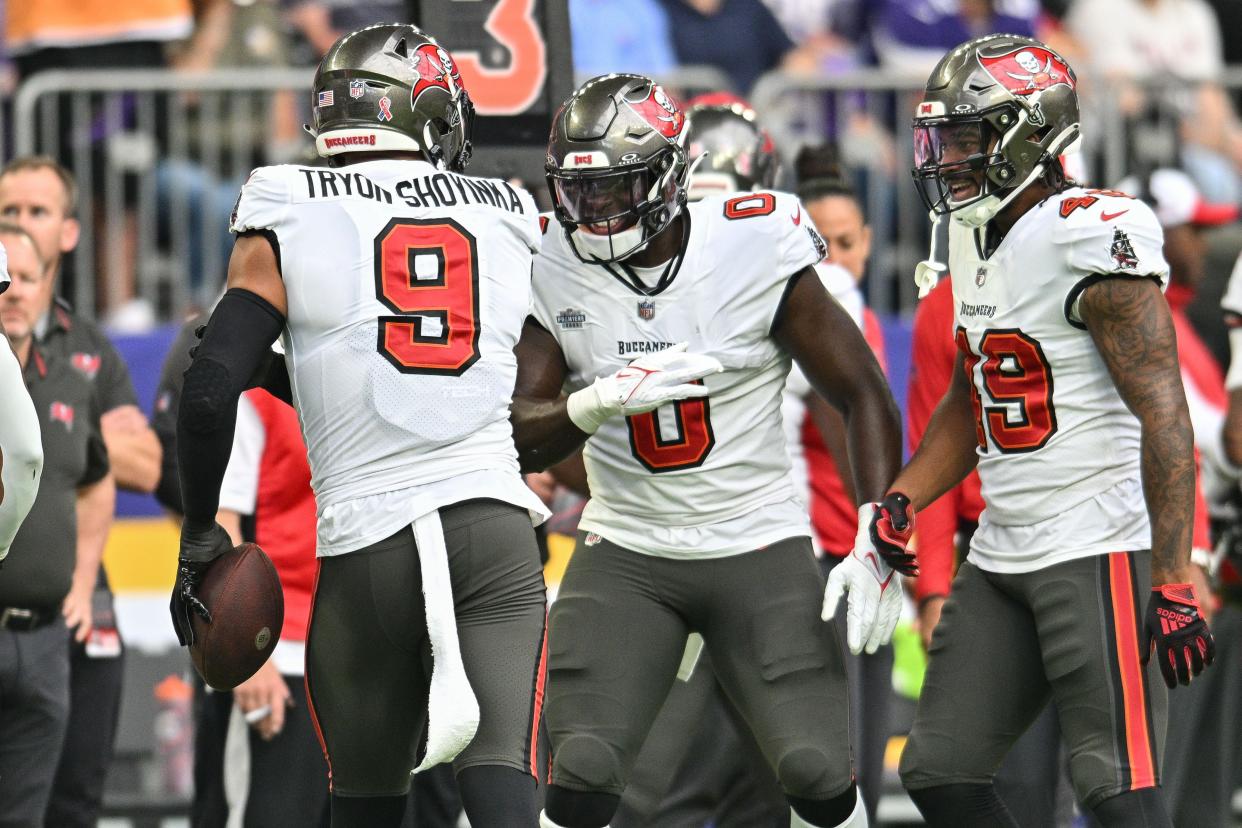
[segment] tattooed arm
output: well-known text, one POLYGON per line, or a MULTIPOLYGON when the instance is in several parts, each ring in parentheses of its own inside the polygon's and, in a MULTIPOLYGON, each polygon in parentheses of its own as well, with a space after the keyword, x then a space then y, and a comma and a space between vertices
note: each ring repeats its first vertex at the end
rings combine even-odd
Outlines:
POLYGON ((1150 279, 1106 278, 1084 289, 1078 308, 1123 400, 1139 420, 1142 428, 1141 456, 1142 481, 1152 528, 1152 585, 1188 582, 1194 506, 1195 470, 1192 430, 1178 362, 1175 333, 1168 305, 1157 284, 1150 279))

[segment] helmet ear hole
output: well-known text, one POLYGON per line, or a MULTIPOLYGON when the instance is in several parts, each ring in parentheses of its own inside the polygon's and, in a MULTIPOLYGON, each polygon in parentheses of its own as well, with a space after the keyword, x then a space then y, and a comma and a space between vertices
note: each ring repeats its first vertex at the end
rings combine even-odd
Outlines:
POLYGON ((393 48, 393 52, 404 59, 408 59, 408 53, 407 42, 405 38, 400 38, 393 48))

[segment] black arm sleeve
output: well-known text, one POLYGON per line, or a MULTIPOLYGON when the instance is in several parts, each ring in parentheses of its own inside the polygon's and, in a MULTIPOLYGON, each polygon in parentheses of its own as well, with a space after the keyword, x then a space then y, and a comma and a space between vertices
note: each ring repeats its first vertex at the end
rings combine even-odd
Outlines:
POLYGON ((176 445, 177 420, 185 373, 191 362, 190 349, 199 342, 194 331, 202 322, 202 318, 197 316, 184 325, 173 342, 162 367, 156 398, 153 408, 152 427, 161 443, 162 451, 162 462, 161 477, 154 494, 157 501, 171 511, 180 514, 184 511, 181 497, 179 467, 176 445))
POLYGON ((200 346, 186 374, 177 420, 177 444, 183 505, 187 524, 199 528, 212 525, 218 508, 219 492, 232 447, 238 398, 284 328, 285 318, 271 304, 258 295, 243 289, 234 288, 227 291, 212 314, 200 346))

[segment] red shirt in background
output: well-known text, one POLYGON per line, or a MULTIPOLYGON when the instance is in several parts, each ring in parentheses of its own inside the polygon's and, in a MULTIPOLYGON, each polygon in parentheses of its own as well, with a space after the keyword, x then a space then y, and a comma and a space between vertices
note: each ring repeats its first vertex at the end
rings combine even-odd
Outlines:
MULTIPOLYGON (((955 319, 951 281, 946 276, 917 306, 913 324, 911 361, 907 401, 906 428, 909 449, 913 452, 921 441, 932 414, 947 390, 956 364, 955 319)), ((915 599, 920 601, 926 597, 948 594, 955 569, 956 551, 954 539, 961 521, 977 522, 984 506, 977 472, 972 471, 964 481, 917 514, 914 542, 920 565, 920 574, 914 582, 915 599)))
POLYGON ((256 543, 268 554, 278 572, 284 593, 285 619, 280 638, 295 641, 305 641, 316 569, 316 505, 310 484, 311 477, 306 450, 295 410, 264 391, 256 389, 246 392, 246 397, 254 407, 263 425, 265 437, 258 473, 258 482, 254 514, 256 543))
MULTIPOLYGON (((816 425, 809 415, 803 420, 802 439, 808 470, 811 521, 820 547, 828 556, 845 557, 853 548, 858 522, 858 507, 847 495, 833 458, 825 445, 816 425)), ((881 369, 887 372, 882 326, 871 309, 863 307, 863 334, 880 364, 881 369)))

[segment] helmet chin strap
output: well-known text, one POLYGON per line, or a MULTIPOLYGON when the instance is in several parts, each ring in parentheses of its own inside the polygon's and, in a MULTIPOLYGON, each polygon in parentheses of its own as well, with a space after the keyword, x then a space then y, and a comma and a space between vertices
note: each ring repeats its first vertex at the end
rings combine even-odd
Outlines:
POLYGON ((693 177, 697 169, 703 161, 705 161, 710 153, 704 150, 691 164, 687 171, 685 179, 686 181, 685 189, 689 191, 693 184, 693 177))

